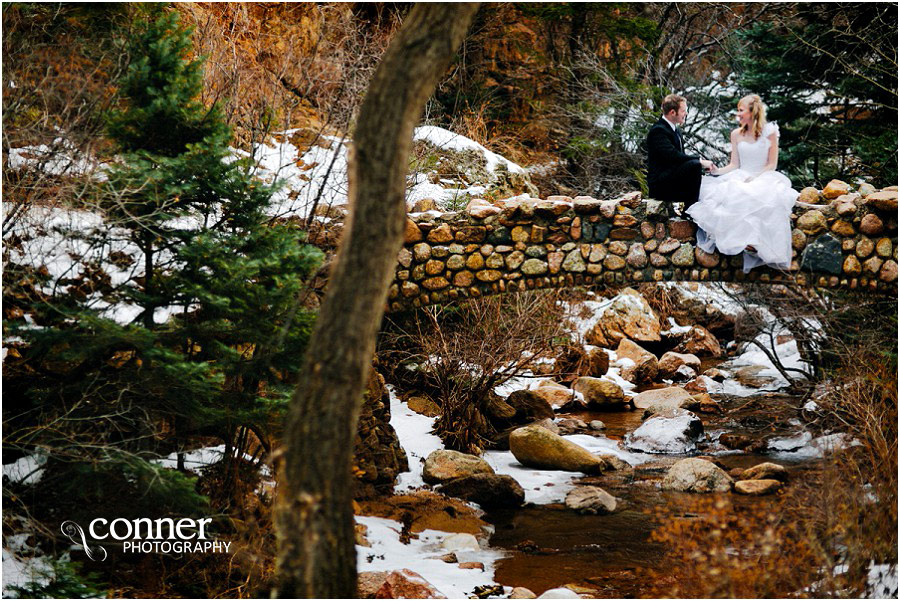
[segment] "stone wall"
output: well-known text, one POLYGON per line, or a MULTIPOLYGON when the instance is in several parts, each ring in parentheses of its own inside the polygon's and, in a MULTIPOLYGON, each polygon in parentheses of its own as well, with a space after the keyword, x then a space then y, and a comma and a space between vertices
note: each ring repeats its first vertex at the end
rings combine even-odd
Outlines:
POLYGON ((788 272, 760 267, 747 274, 742 273, 742 257, 706 253, 695 247, 695 226, 689 221, 668 218, 667 207, 659 201, 643 200, 637 191, 615 200, 599 200, 589 197, 512 200, 491 204, 478 198, 470 202, 465 211, 449 213, 427 212, 408 216, 405 243, 398 256, 396 278, 389 291, 388 310, 393 312, 458 299, 528 289, 657 281, 746 281, 780 283, 794 282, 807 286, 868 290, 897 295, 897 187, 852 191, 847 185, 832 187, 833 182, 823 192, 805 188, 803 199, 822 203, 809 207, 796 206, 792 218, 793 262, 788 272))

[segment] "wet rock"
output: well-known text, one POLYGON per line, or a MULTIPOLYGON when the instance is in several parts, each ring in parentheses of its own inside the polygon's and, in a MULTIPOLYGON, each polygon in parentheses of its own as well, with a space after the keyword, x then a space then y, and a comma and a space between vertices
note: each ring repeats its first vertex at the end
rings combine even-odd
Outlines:
POLYGON ((682 388, 677 386, 668 387, 644 391, 632 398, 632 402, 637 409, 646 409, 655 404, 662 406, 668 406, 672 408, 680 408, 692 402, 692 396, 682 388))
POLYGON ((456 451, 439 449, 429 454, 425 461, 423 472, 423 480, 428 483, 435 484, 475 474, 494 474, 494 470, 485 460, 479 457, 462 453, 456 451))
POLYGON ((602 421, 598 420, 592 420, 589 424, 589 428, 592 430, 599 431, 604 430, 606 427, 602 421))
POLYGON ((710 368, 703 372, 702 376, 703 375, 711 379, 716 382, 722 382, 728 378, 729 374, 726 372, 717 368, 710 368))
POLYGON ((788 471, 781 465, 770 462, 765 462, 746 469, 742 472, 740 480, 774 480, 787 481, 788 477, 788 471))
POLYGON ((744 434, 730 432, 724 433, 719 437, 719 443, 729 449, 736 450, 759 451, 765 450, 767 445, 764 440, 758 440, 744 434))
POLYGON ((592 345, 609 348, 616 346, 624 337, 637 341, 660 341, 660 324, 659 320, 646 301, 638 292, 630 288, 625 288, 612 301, 610 305, 604 308, 597 321, 585 336, 586 342, 592 345))
POLYGON ((693 452, 696 448, 696 442, 703 434, 702 422, 693 414, 683 409, 665 409, 649 419, 633 432, 626 436, 625 443, 628 449, 650 453, 673 454, 683 454, 693 452))
POLYGON ((658 377, 665 379, 673 379, 676 375, 677 370, 683 366, 687 366, 695 372, 699 371, 701 363, 699 358, 695 355, 691 354, 678 353, 673 351, 670 351, 663 354, 658 363, 658 377))
POLYGON ((509 441, 510 449, 517 460, 524 465, 541 469, 559 470, 595 474, 605 470, 608 464, 582 447, 555 434, 545 429, 531 425, 517 429, 510 434, 509 441))
POLYGON ((500 475, 492 473, 479 473, 473 475, 459 478, 445 483, 437 491, 443 494, 462 499, 466 501, 476 503, 484 508, 509 508, 521 506, 525 499, 524 491, 517 481, 508 475, 500 475))
POLYGON ((739 481, 734 484, 734 492, 740 494, 758 496, 766 495, 775 493, 782 487, 782 483, 778 480, 772 479, 755 479, 753 480, 743 480, 739 481))
POLYGON ((601 488, 593 486, 578 486, 571 490, 567 495, 565 499, 565 504, 567 508, 577 511, 583 514, 589 514, 604 515, 615 511, 617 503, 615 498, 601 488))
POLYGON ((619 360, 626 359, 631 363, 623 367, 621 371, 622 378, 634 383, 647 382, 651 382, 656 379, 658 372, 658 361, 656 356, 629 339, 624 338, 620 341, 616 351, 616 355, 619 360))
POLYGON ((733 482, 731 478, 726 472, 709 461, 696 458, 688 458, 676 462, 668 471, 662 482, 662 488, 666 490, 695 493, 724 492, 730 491, 733 482))
POLYGON ((410 599, 447 598, 419 574, 407 569, 389 572, 383 584, 375 594, 375 598, 382 599, 410 599))
POLYGON ((572 430, 583 430, 588 428, 588 426, 583 420, 572 418, 566 418, 559 421, 557 425, 562 428, 566 428, 572 430))
POLYGON ((582 394, 586 403, 590 406, 603 409, 619 407, 623 405, 625 401, 625 397, 624 392, 620 386, 611 381, 590 377, 581 377, 576 380, 573 385, 573 390, 582 394))
POLYGON ((514 587, 509 597, 511 599, 533 599, 537 598, 537 595, 529 589, 522 587, 514 587))

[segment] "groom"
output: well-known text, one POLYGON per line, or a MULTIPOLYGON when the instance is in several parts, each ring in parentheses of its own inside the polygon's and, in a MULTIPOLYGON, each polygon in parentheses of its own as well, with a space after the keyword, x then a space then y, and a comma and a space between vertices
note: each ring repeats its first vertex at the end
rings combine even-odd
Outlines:
POLYGON ((648 133, 646 143, 648 155, 648 180, 650 197, 671 203, 683 202, 685 209, 698 201, 702 170, 711 170, 713 162, 685 154, 682 131, 677 127, 684 123, 687 113, 686 99, 673 93, 664 98, 662 105, 662 116, 651 128, 648 133))

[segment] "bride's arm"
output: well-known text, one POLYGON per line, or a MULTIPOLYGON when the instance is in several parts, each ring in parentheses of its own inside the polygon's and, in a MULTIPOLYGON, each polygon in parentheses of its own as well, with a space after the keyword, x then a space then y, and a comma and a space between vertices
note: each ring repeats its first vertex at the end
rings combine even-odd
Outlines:
POLYGON ((730 163, 724 167, 720 168, 715 168, 711 170, 711 174, 721 175, 739 168, 739 162, 737 146, 737 140, 738 130, 736 129, 731 132, 730 140, 731 138, 731 154, 730 163))

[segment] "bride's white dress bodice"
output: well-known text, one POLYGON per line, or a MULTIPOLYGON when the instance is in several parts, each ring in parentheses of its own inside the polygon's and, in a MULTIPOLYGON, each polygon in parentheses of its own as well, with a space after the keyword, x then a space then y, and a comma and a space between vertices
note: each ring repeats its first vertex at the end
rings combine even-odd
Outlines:
POLYGON ((737 144, 738 148, 739 169, 756 174, 761 172, 767 163, 769 151, 771 144, 770 136, 774 133, 777 136, 779 132, 777 125, 773 123, 766 123, 759 138, 754 141, 739 140, 737 144))
POLYGON ((791 261, 791 237, 790 214, 798 193, 791 188, 790 179, 775 170, 764 171, 772 143, 770 137, 774 134, 778 139, 779 131, 775 123, 767 123, 758 139, 751 141, 741 140, 737 142, 738 168, 719 177, 702 177, 699 201, 688 209, 688 213, 701 229, 697 235, 698 246, 705 251, 731 255, 742 253, 748 245, 757 249, 752 253, 744 253, 744 272, 762 264, 787 269, 791 261))

